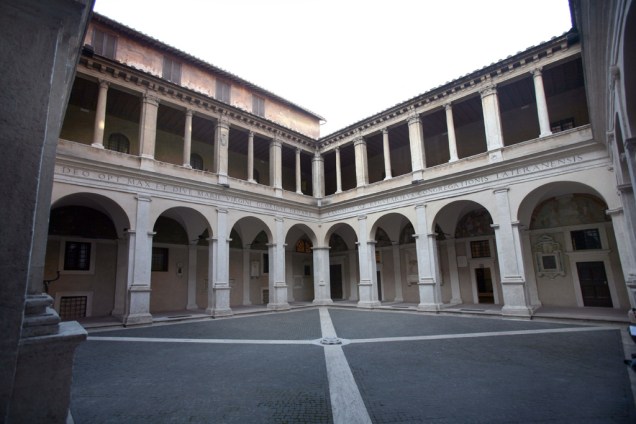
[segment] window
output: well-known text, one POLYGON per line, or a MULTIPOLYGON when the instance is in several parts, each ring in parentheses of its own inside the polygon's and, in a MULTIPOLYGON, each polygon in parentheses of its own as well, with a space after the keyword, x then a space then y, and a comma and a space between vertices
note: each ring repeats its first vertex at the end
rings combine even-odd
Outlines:
POLYGON ((65 243, 64 270, 75 271, 90 271, 91 249, 91 242, 75 242, 67 241, 65 243))
POLYGON ((111 34, 106 33, 101 31, 95 28, 93 32, 92 42, 92 46, 94 50, 94 53, 111 59, 115 59, 116 46, 117 42, 117 37, 111 34))
POLYGON ((109 137, 106 143, 105 148, 109 150, 115 151, 128 154, 129 153, 130 145, 128 138, 124 135, 120 133, 112 133, 109 137))
POLYGON ((575 127, 574 122, 574 118, 568 118, 563 120, 562 120, 551 123, 551 131, 554 133, 571 129, 575 127))
POLYGON ((167 272, 168 270, 169 249, 165 248, 153 247, 152 250, 152 260, 151 271, 156 272, 167 272))
POLYGON ((269 256, 267 253, 263 253, 262 258, 262 274, 269 274, 269 256))
POLYGON ((180 84, 181 80, 181 64, 169 58, 164 56, 163 63, 163 70, 162 77, 167 80, 176 84, 180 84))
POLYGON ((228 103, 230 102, 230 85, 226 83, 219 80, 217 80, 216 83, 216 99, 223 102, 228 103))
POLYGON ((190 164, 193 169, 201 170, 205 169, 203 167, 203 161, 202 157, 198 154, 196 153, 192 153, 190 157, 190 164))
POLYGON ((583 250, 602 249, 602 246, 598 229, 587 229, 585 230, 571 231, 572 245, 574 250, 583 250))
POLYGON ((471 258, 486 258, 491 257, 489 241, 487 240, 480 240, 478 241, 470 241, 471 258))
POLYGON ((87 316, 87 310, 88 296, 65 296, 60 299, 59 312, 60 318, 63 320, 73 320, 78 318, 82 318, 87 316))
POLYGON ((265 100, 259 96, 253 95, 253 104, 252 109, 253 113, 259 116, 264 117, 265 113, 265 100))

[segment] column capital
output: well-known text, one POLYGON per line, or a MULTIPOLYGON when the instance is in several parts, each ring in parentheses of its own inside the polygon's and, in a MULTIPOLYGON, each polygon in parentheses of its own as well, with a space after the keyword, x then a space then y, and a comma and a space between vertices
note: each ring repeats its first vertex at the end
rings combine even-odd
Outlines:
POLYGON ((419 115, 420 114, 414 113, 410 115, 409 116, 407 120, 408 125, 412 125, 421 123, 421 119, 419 115))
POLYGON ((249 130, 248 133, 248 137, 253 138, 255 134, 252 130, 249 130))
POLYGON ((356 146, 361 144, 365 144, 366 146, 366 140, 361 136, 357 136, 359 137, 355 139, 353 143, 355 147, 356 146))
POLYGON ((485 97, 495 94, 496 96, 497 92, 497 89, 496 84, 490 83, 481 89, 479 92, 482 99, 485 97))
POLYGON ((270 142, 270 146, 275 147, 282 147, 282 141, 278 138, 272 138, 270 142))
POLYGON ((358 221, 366 220, 367 218, 367 216, 365 215, 361 215, 357 217, 358 221))
POLYGON ((140 195, 135 196, 135 200, 136 199, 141 202, 151 202, 152 200, 151 196, 139 194, 140 195))
POLYGON ((145 103, 154 106, 158 107, 159 103, 159 99, 156 95, 147 93, 144 93, 142 100, 145 103))
POLYGON ((217 213, 222 214, 227 214, 229 213, 227 209, 218 208, 216 209, 217 213))
POLYGON ((611 217, 621 215, 623 214, 623 208, 621 207, 620 207, 613 209, 609 209, 605 211, 606 215, 610 216, 611 217))
POLYGON ((229 117, 226 111, 222 111, 218 116, 218 117, 217 127, 225 127, 229 130, 229 117))
POLYGON ((98 79, 100 88, 108 88, 110 84, 110 82, 106 80, 102 79, 98 79))
POLYGON ((324 160, 322 156, 319 152, 314 152, 313 161, 322 161, 324 160))
POLYGON ((495 194, 503 192, 507 192, 511 189, 508 187, 502 187, 504 188, 499 188, 493 189, 493 193, 495 194))
POLYGON ((446 111, 452 110, 452 102, 450 101, 445 103, 444 102, 443 106, 446 111))
POLYGON ((185 116, 188 117, 192 117, 194 114, 194 110, 192 109, 187 108, 185 111, 185 116))
POLYGON ((424 209, 425 210, 427 205, 425 204, 419 204, 415 205, 415 207, 416 210, 420 209, 424 209))
POLYGON ((530 72, 533 76, 534 77, 538 77, 542 76, 542 72, 543 68, 541 65, 530 70, 530 72))
POLYGON ((384 127, 381 131, 383 135, 388 135, 389 131, 389 128, 388 127, 384 127))

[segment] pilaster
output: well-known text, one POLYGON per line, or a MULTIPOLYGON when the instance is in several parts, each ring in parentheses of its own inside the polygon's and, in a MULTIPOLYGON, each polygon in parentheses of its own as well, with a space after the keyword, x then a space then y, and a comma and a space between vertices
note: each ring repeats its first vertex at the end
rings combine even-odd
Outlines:
POLYGON ((392 252, 394 273, 395 289, 395 302, 403 302, 403 293, 401 271, 400 250, 399 241, 392 241, 392 252))
POLYGON ((435 243, 434 234, 428 234, 428 225, 425 205, 416 205, 416 228, 417 232, 414 236, 416 243, 416 252, 418 267, 418 286, 420 297, 420 302, 417 309, 421 311, 425 311, 438 312, 442 305, 438 279, 439 275, 437 252, 435 243))
POLYGON ((187 287, 187 304, 186 309, 191 310, 196 310, 199 308, 196 302, 196 292, 197 270, 197 258, 198 240, 191 242, 188 246, 188 264, 187 287))
POLYGON ((212 249, 208 267, 208 306, 206 313, 215 317, 232 315, 233 313, 230 307, 229 265, 229 244, 231 240, 228 237, 228 228, 227 223, 228 211, 223 209, 217 209, 217 237, 211 238, 211 245, 212 249))
MULTIPOLYGON (((374 299, 373 292, 375 288, 377 294, 377 291, 373 284, 372 269, 370 266, 370 256, 367 232, 367 216, 358 216, 358 239, 359 274, 360 280, 358 285, 359 291, 359 300, 357 306, 360 308, 372 308, 380 306, 380 302, 374 299)), ((376 293, 375 299, 377 299, 377 295, 376 293)))
POLYGON ((275 243, 270 245, 270 268, 269 279, 270 301, 267 306, 268 309, 275 310, 289 310, 290 306, 287 299, 287 292, 288 288, 285 279, 285 236, 284 219, 280 217, 275 217, 275 243))
POLYGON ((636 244, 634 241, 634 233, 629 227, 629 223, 626 218, 624 208, 617 208, 605 211, 611 218, 616 240, 624 278, 626 285, 631 308, 636 308, 636 244))
POLYGON ((250 295, 251 281, 251 264, 250 260, 251 244, 247 244, 243 246, 243 302, 242 300, 243 305, 251 305, 250 295))
POLYGON ((454 305, 463 303, 461 296, 461 292, 459 282, 459 275, 457 265, 457 258, 455 240, 452 236, 446 239, 446 243, 447 257, 449 265, 449 277, 451 288, 451 298, 450 303, 454 305))
POLYGON ((325 305, 332 304, 333 302, 330 291, 329 256, 329 246, 313 246, 313 253, 314 277, 314 298, 313 303, 319 305, 325 305))
POLYGON ((228 161, 229 155, 228 151, 229 147, 229 119, 224 115, 220 115, 215 131, 214 154, 214 171, 217 175, 219 185, 228 185, 228 161))

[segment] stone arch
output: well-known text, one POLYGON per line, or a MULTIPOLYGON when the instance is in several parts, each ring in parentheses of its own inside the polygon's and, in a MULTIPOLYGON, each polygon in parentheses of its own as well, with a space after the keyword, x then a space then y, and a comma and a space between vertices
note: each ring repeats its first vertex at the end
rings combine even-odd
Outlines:
MULTIPOLYGON (((444 238, 451 237, 455 237, 457 232, 457 227, 461 220, 467 218, 472 211, 482 211, 490 216, 490 223, 492 223, 492 212, 488 210, 485 206, 472 200, 457 200, 443 206, 437 213, 431 223, 429 230, 438 234, 441 229, 444 238)), ((477 233, 486 231, 482 222, 477 222, 479 228, 474 231, 477 233)), ((463 230, 462 235, 467 234, 463 230)))
POLYGON ((623 93, 625 97, 626 116, 628 123, 630 132, 629 136, 633 137, 636 136, 636 95, 633 93, 636 93, 636 52, 634 49, 633 42, 636 38, 636 2, 632 1, 626 16, 622 42, 623 66, 623 71, 620 78, 623 80, 624 88, 623 93))
POLYGON ((329 276, 331 300, 338 300, 345 299, 352 300, 358 300, 358 289, 357 284, 359 280, 358 267, 357 234, 353 227, 347 223, 336 223, 327 230, 325 237, 326 243, 329 247, 329 276))
POLYGON ((261 232, 264 232, 268 243, 273 243, 273 234, 271 229, 265 221, 253 216, 246 216, 241 218, 232 224, 232 231, 235 231, 241 238, 245 245, 251 244, 261 232))
POLYGON ((316 234, 307 224, 295 223, 288 229, 285 237, 286 251, 286 261, 288 285, 292 287, 288 291, 288 299, 291 301, 316 301, 316 296, 319 292, 317 285, 321 281, 328 285, 328 276, 323 276, 323 270, 315 268, 322 265, 314 261, 315 253, 314 248, 320 248, 322 253, 326 246, 319 244, 316 234), (299 241, 309 242, 310 246, 303 242, 304 249, 296 249, 299 241))
POLYGON ((369 240, 375 240, 376 232, 379 227, 382 227, 391 241, 395 242, 399 241, 400 234, 403 228, 409 224, 414 225, 410 218, 404 214, 397 212, 389 212, 376 218, 369 230, 368 236, 369 240))
POLYGON ((56 200, 52 203, 51 210, 69 206, 74 206, 85 207, 96 210, 105 215, 112 221, 118 237, 122 237, 131 226, 131 221, 126 211, 113 199, 98 194, 81 192, 67 195, 56 200))

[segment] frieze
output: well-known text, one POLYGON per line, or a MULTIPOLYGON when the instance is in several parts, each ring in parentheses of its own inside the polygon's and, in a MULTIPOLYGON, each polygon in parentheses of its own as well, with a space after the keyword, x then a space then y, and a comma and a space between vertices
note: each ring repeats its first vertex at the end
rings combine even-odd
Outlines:
POLYGON ((56 165, 55 172, 57 175, 68 176, 95 181, 99 181, 110 184, 117 184, 144 190, 171 194, 237 205, 275 212, 306 216, 312 216, 311 212, 304 210, 281 205, 277 205, 259 200, 258 201, 216 192, 194 188, 183 185, 175 185, 134 177, 125 176, 69 166, 65 165, 56 165))

